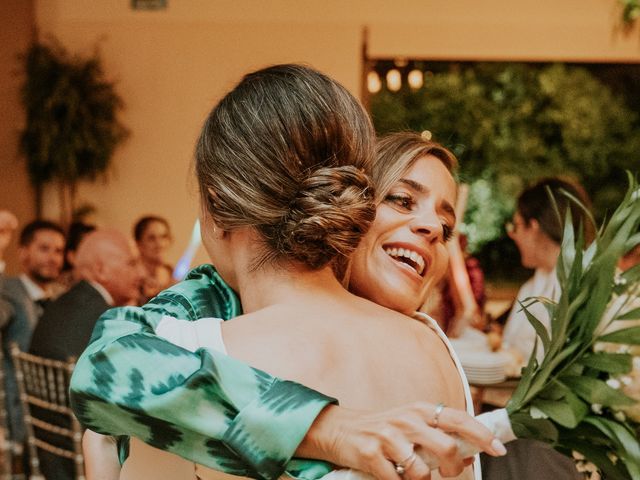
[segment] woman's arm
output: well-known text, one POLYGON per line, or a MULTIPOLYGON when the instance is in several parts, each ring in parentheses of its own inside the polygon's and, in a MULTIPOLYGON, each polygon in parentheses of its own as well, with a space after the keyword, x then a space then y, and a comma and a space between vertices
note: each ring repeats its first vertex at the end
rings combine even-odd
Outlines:
POLYGON ((134 436, 151 445, 213 468, 229 473, 257 478, 274 478, 279 476, 319 412, 334 400, 301 385, 277 379, 222 354, 203 350, 191 353, 156 336, 153 329, 165 315, 192 320, 204 317, 230 318, 241 313, 238 299, 230 288, 223 283, 212 266, 202 266, 192 272, 186 280, 161 293, 145 306, 113 309, 104 314, 97 323, 90 344, 78 361, 71 382, 71 397, 74 411, 84 426, 102 434, 134 436))
MULTIPOLYGON (((212 266, 202 266, 192 272, 185 281, 163 292, 142 308, 129 307, 111 310, 101 317, 94 331, 91 343, 79 360, 72 378, 71 394, 74 411, 84 426, 103 434, 135 436, 151 445, 224 472, 257 478, 277 478, 286 468, 302 479, 319 478, 330 469, 323 461, 289 460, 293 455, 322 459, 368 472, 383 480, 400 480, 388 459, 390 452, 414 443, 434 452, 441 460, 445 472, 461 471, 463 460, 458 456, 454 439, 427 424, 433 415, 434 405, 411 405, 380 414, 374 414, 335 407, 325 408, 334 400, 298 384, 280 380, 217 352, 201 350, 191 353, 156 336, 153 329, 165 315, 188 320, 209 317, 229 318, 240 313, 240 306, 234 294, 219 278, 212 266)), ((462 412, 448 409, 441 419, 442 426, 469 439, 491 454, 493 437, 484 427, 462 412)), ((429 473, 415 468, 404 480, 419 479, 429 473)))
POLYGON ((120 466, 116 442, 112 437, 101 435, 90 430, 86 430, 83 436, 82 443, 85 468, 85 475, 87 480, 118 480, 120 475, 120 466))

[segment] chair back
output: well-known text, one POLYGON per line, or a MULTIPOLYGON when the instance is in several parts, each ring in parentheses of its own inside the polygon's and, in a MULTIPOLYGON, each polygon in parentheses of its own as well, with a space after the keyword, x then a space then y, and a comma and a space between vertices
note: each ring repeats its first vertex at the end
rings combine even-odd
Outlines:
POLYGON ((44 480, 38 457, 38 448, 57 456, 72 460, 75 466, 75 480, 85 480, 84 463, 82 452, 82 429, 69 404, 69 386, 71 375, 75 366, 75 359, 71 358, 67 361, 54 360, 23 352, 14 343, 11 347, 11 354, 14 361, 21 402, 24 411, 25 427, 29 451, 31 472, 30 480, 44 480), (34 427, 47 434, 47 438, 53 436, 62 440, 58 445, 35 436, 34 427), (64 420, 62 424, 44 419, 53 417, 64 420), (34 409, 43 414, 37 418, 32 415, 34 409), (64 445, 70 445, 71 449, 64 445))
POLYGON ((4 356, 1 336, 0 339, 0 480, 10 480, 12 477, 13 455, 13 446, 9 436, 7 417, 7 410, 5 406, 6 399, 4 373, 4 356))

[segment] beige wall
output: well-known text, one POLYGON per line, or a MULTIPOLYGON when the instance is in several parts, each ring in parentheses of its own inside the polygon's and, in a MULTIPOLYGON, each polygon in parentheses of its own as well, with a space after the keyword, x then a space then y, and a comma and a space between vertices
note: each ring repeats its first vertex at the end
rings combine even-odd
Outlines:
MULTIPOLYGON (((0 4, 0 52, 0 122, 0 209, 7 208, 13 211, 19 219, 21 226, 32 219, 34 215, 34 206, 33 193, 27 178, 23 161, 18 154, 18 131, 24 127, 24 114, 19 99, 19 91, 22 79, 18 73, 19 65, 17 56, 25 52, 33 36, 35 25, 33 2, 26 0, 2 0, 0 4)), ((15 236, 5 255, 7 262, 7 273, 12 274, 17 271, 16 250, 16 242, 15 236)))
MULTIPOLYGON (((82 186, 80 196, 98 207, 101 222, 127 230, 141 213, 165 214, 175 229, 176 242, 170 256, 175 262, 187 241, 197 210, 193 184, 187 181, 193 144, 204 116, 217 100, 247 71, 275 62, 305 62, 319 68, 359 93, 361 66, 360 51, 363 25, 369 28, 371 56, 404 56, 438 59, 547 59, 640 62, 640 35, 637 30, 623 37, 614 28, 619 16, 617 0, 549 0, 527 1, 501 0, 408 0, 402 1, 362 0, 297 1, 293 0, 168 0, 169 10, 158 12, 132 12, 129 0, 36 0, 37 23, 42 33, 53 33, 72 51, 89 52, 98 41, 107 73, 119 82, 117 88, 127 104, 122 118, 133 134, 127 143, 116 155, 109 183, 82 186)), ((54 195, 49 210, 55 211, 54 195)))

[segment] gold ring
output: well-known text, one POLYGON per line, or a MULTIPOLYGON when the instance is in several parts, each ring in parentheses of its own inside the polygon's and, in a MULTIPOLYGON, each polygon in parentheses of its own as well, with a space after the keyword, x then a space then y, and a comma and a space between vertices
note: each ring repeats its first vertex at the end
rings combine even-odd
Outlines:
POLYGON ((439 421, 439 417, 444 409, 445 408, 445 404, 441 402, 442 403, 438 403, 435 409, 433 421, 431 426, 434 428, 438 428, 439 421))

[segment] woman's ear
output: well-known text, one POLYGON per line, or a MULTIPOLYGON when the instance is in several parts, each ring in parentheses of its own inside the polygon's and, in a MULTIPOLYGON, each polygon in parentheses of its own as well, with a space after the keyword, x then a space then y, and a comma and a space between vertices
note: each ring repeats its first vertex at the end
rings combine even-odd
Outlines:
POLYGON ((216 223, 214 219, 209 219, 209 223, 212 237, 217 240, 222 240, 227 238, 229 232, 226 231, 216 223))
POLYGON ((531 218, 528 223, 527 228, 531 229, 532 232, 537 233, 541 231, 541 227, 539 222, 534 218, 531 218))

